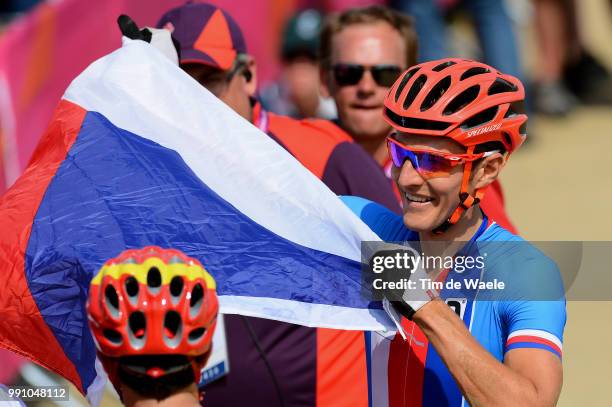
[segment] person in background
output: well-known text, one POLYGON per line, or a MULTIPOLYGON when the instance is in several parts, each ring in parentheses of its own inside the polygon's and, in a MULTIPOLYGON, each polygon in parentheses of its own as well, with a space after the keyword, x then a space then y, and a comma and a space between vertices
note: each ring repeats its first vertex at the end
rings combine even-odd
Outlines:
POLYGON ((318 117, 328 119, 336 118, 335 103, 329 98, 324 98, 320 93, 318 54, 318 41, 322 17, 320 12, 314 9, 306 9, 295 14, 287 23, 284 30, 281 51, 281 71, 279 80, 265 87, 260 93, 260 99, 263 107, 272 112, 297 118, 303 118, 318 117))
MULTIPOLYGON (((320 53, 321 63, 321 79, 324 92, 334 99, 338 112, 338 119, 334 124, 349 134, 380 164, 391 183, 391 172, 392 164, 388 157, 386 139, 392 127, 383 119, 383 101, 390 87, 403 70, 417 63, 417 36, 412 19, 407 16, 384 6, 371 6, 364 8, 351 9, 338 14, 330 15, 324 22, 321 33, 320 53)), ((503 194, 500 183, 496 180, 485 191, 481 204, 484 211, 493 219, 510 231, 517 232, 505 212, 503 194)), ((396 188, 397 198, 402 198, 396 188)))
POLYGON ((578 102, 596 105, 612 105, 612 77, 605 66, 593 55, 588 51, 581 38, 577 18, 577 3, 573 0, 534 0, 534 20, 539 48, 539 55, 536 76, 537 83, 535 95, 535 109, 542 113, 555 116, 564 116, 571 112, 578 102))
POLYGON ((127 407, 150 406, 200 406, 200 398, 197 385, 202 371, 211 353, 213 336, 219 307, 214 280, 197 259, 191 258, 177 250, 151 246, 140 249, 126 250, 117 257, 106 262, 91 282, 87 304, 88 321, 96 344, 97 354, 111 382, 127 407))
MULTIPOLYGON (((398 213, 400 208, 391 186, 379 165, 351 137, 328 121, 312 119, 301 121, 267 112, 255 98, 257 83, 257 66, 253 57, 248 54, 241 29, 226 11, 206 3, 190 3, 164 13, 156 27, 168 29, 180 45, 180 67, 210 92, 281 145, 335 193, 356 195, 372 199, 398 213)), ((229 365, 228 374, 204 386, 205 395, 203 402, 208 406, 231 406, 246 405, 275 407, 298 406, 367 406, 368 396, 364 333, 358 332, 306 327, 264 319, 234 315, 223 315, 225 326, 229 365)))

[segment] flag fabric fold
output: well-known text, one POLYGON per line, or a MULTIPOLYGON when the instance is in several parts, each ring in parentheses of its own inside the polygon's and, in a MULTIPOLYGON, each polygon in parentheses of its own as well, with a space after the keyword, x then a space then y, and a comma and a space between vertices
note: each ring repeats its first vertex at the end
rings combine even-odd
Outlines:
POLYGON ((0 346, 22 354, 71 380, 84 394, 96 382, 95 347, 88 331, 84 307, 90 278, 104 262, 126 249, 153 245, 176 248, 199 260, 216 279, 222 312, 268 318, 310 326, 365 330, 392 329, 392 323, 381 307, 361 296, 360 241, 379 239, 336 196, 281 147, 209 93, 147 43, 124 39, 124 47, 91 64, 68 88, 26 171, 0 200, 0 269, 6 289, 0 291, 0 346))

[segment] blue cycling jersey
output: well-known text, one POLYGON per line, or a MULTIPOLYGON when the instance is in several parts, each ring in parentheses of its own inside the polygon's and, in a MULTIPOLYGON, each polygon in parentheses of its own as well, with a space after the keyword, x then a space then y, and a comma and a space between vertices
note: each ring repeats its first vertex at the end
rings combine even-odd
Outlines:
MULTIPOLYGON (((464 283, 461 289, 443 289, 440 295, 464 322, 475 339, 499 361, 503 362, 505 354, 513 349, 532 348, 544 350, 561 357, 563 332, 566 320, 566 310, 562 282, 555 264, 532 245, 494 223, 485 223, 463 251, 474 256, 484 256, 484 269, 472 268, 461 273, 451 270, 446 278, 470 281, 475 279, 505 281, 506 291, 486 292, 477 288, 466 289, 464 283)), ((398 335, 389 338, 377 333, 366 334, 366 343, 369 350, 368 369, 370 388, 370 404, 376 406, 461 406, 467 404, 456 383, 440 357, 421 330, 411 321, 403 320, 402 325, 409 338, 405 341, 398 335)), ((402 218, 382 206, 358 197, 342 197, 343 201, 384 241, 418 241, 418 234, 405 228, 402 218)))

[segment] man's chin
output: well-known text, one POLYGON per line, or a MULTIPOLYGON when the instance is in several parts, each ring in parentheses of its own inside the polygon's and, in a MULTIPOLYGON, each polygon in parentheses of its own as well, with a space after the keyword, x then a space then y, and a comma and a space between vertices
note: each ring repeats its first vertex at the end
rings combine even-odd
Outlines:
POLYGON ((386 137, 390 131, 390 127, 385 123, 380 122, 380 116, 376 115, 373 120, 364 120, 365 118, 361 115, 355 114, 351 114, 343 121, 343 125, 355 139, 371 140, 386 137))
POLYGON ((428 232, 433 230, 437 225, 435 221, 433 221, 431 217, 417 216, 410 211, 405 211, 403 217, 403 223, 408 229, 418 233, 428 232))

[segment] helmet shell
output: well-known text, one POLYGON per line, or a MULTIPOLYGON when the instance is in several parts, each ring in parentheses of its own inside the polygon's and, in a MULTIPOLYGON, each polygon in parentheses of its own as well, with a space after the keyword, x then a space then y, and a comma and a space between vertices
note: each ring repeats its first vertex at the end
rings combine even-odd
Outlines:
POLYGON ((384 118, 395 129, 407 133, 434 136, 442 136, 450 138, 462 145, 468 147, 490 142, 501 142, 508 153, 516 151, 525 140, 527 116, 521 112, 525 94, 524 87, 520 81, 512 76, 503 74, 488 65, 476 61, 454 58, 448 58, 420 64, 410 68, 404 72, 390 89, 384 101, 384 118))
MULTIPOLYGON (((87 304, 88 320, 99 354, 108 361, 104 366, 109 366, 108 360, 126 356, 149 355, 184 355, 192 359, 204 360, 200 357, 210 351, 219 307, 214 280, 197 259, 191 258, 176 250, 152 246, 136 250, 126 250, 118 257, 106 262, 91 282, 87 304)), ((159 376, 165 373, 154 368, 150 375, 159 376)), ((199 370, 193 374, 199 375, 199 370)))

